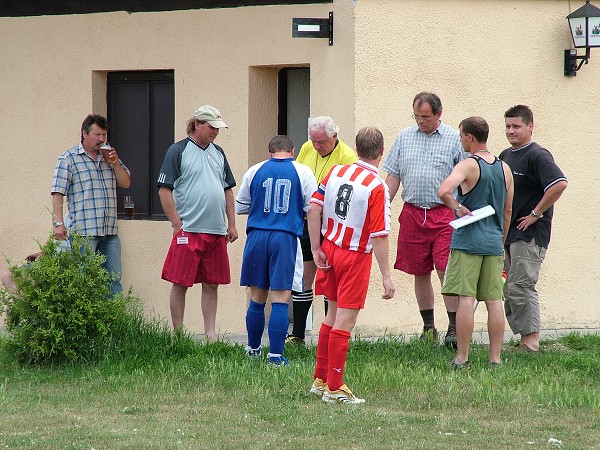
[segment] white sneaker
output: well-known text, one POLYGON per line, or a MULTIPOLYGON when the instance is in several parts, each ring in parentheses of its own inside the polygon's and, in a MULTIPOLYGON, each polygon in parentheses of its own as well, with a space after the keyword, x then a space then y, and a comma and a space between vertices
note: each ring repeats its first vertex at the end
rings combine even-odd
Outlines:
POLYGON ((318 396, 323 396, 324 393, 327 388, 327 384, 321 379, 319 378, 315 378, 312 386, 309 392, 318 396))
POLYGON ((345 383, 337 390, 331 392, 327 387, 324 391, 322 398, 322 400, 328 403, 357 404, 362 404, 366 400, 356 397, 345 383))
POLYGON ((247 356, 252 359, 256 359, 260 357, 261 355, 261 347, 256 348, 258 349, 253 349, 249 346, 246 346, 245 350, 246 356, 247 356))
POLYGON ((271 366, 272 367, 281 367, 288 366, 289 364, 289 360, 282 355, 280 354, 276 354, 268 353, 268 358, 267 365, 271 366))

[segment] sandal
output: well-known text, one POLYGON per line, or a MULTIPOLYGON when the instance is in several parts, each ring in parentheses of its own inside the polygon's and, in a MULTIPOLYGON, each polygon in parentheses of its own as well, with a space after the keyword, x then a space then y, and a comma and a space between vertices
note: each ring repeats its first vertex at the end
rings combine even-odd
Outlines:
POLYGON ((470 369, 471 365, 469 361, 468 360, 464 362, 460 363, 456 362, 456 361, 455 357, 451 362, 451 367, 455 370, 470 369))

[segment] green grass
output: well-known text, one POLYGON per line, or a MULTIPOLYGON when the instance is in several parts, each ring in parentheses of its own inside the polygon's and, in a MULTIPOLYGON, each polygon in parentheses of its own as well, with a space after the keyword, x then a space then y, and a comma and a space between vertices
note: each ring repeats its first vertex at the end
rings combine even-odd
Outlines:
POLYGON ((0 448, 97 449, 137 448, 246 449, 280 448, 293 449, 355 449, 420 448, 527 449, 552 448, 548 441, 551 437, 562 441, 561 449, 600 448, 600 336, 569 335, 543 344, 543 354, 522 353, 508 345, 503 355, 504 365, 496 370, 487 367, 487 347, 475 344, 471 353, 472 370, 453 372, 449 366, 453 351, 416 340, 406 343, 391 337, 376 341, 352 340, 344 380, 367 403, 360 406, 328 405, 309 393, 314 365, 315 348, 293 347, 285 351, 292 364, 284 368, 267 368, 265 358, 255 361, 245 358, 242 346, 224 343, 202 344, 189 337, 175 335, 159 324, 138 324, 119 331, 119 337, 103 355, 98 364, 51 367, 22 367, 7 352, 6 337, 0 338, 0 448))

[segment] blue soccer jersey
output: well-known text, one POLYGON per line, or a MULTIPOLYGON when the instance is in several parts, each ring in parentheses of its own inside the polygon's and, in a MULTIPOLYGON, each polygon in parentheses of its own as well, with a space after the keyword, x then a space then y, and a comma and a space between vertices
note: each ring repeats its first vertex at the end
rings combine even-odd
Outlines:
POLYGON ((304 221, 304 214, 308 209, 310 199, 316 188, 316 182, 312 171, 307 167, 294 161, 293 158, 272 158, 251 167, 244 176, 236 200, 236 213, 241 214, 249 214, 247 225, 247 232, 253 229, 275 230, 289 232, 297 236, 302 236, 304 221))

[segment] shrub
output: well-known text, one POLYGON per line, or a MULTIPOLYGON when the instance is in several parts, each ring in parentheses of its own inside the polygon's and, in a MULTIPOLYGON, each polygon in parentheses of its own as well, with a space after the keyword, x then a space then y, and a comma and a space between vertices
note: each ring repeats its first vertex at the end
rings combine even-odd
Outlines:
POLYGON ((21 362, 29 364, 49 364, 80 361, 91 361, 98 358, 111 333, 111 327, 126 316, 127 305, 131 299, 120 294, 111 297, 109 283, 112 276, 102 267, 105 257, 93 251, 85 237, 76 234, 72 236, 73 248, 64 250, 50 237, 41 249, 41 256, 34 262, 20 266, 10 265, 11 275, 17 287, 15 295, 0 291, 2 305, 7 314, 5 323, 8 334, 8 347, 21 362))

